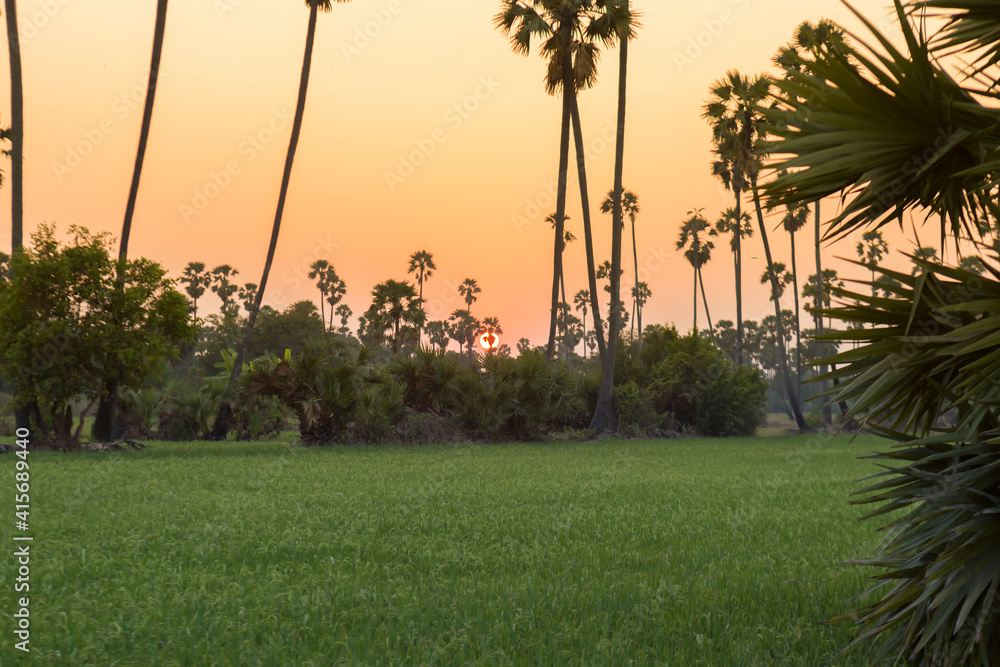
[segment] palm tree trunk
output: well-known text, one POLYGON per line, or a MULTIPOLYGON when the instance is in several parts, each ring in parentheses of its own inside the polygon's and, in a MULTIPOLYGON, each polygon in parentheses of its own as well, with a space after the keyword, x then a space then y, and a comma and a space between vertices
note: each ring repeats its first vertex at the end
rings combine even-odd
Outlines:
POLYGON ((714 329, 711 318, 705 289, 701 269, 699 268, 697 272, 699 281, 701 286, 701 291, 710 336, 710 340, 714 343, 714 329))
MULTIPOLYGON (((620 37, 620 54, 615 167, 613 192, 611 274, 610 278, 611 298, 607 349, 601 352, 602 379, 597 404, 590 428, 598 432, 616 428, 612 399, 616 350, 620 331, 621 267, 623 219, 623 172, 627 90, 628 29, 620 37)), ((601 327, 597 299, 588 206, 584 203, 584 218, 593 304, 594 318, 599 344, 601 327)), ((583 172, 582 136, 577 132, 578 162, 583 172)), ((579 127, 579 113, 574 99, 574 126, 579 127)), ((580 185, 585 194, 584 181, 582 176, 580 185)))
POLYGON ((763 242, 772 291, 772 300, 774 304, 778 337, 779 359, 793 413, 799 429, 805 429, 807 425, 795 393, 789 369, 787 353, 784 343, 785 337, 781 314, 780 302, 778 298, 779 288, 776 274, 773 267, 773 262, 763 218, 756 177, 751 177, 751 184, 752 191, 760 233, 763 242))
POLYGON ((736 294, 737 366, 744 366, 744 332, 742 312, 742 290, 741 277, 742 255, 741 245, 742 231, 742 201, 740 187, 734 187, 736 196, 735 213, 736 213, 735 244, 735 284, 736 294))
MULTIPOLYGON (((296 109, 291 134, 268 251, 259 287, 243 333, 229 380, 229 389, 233 388, 241 372, 247 346, 255 325, 265 291, 276 248, 296 150, 301 130, 306 99, 318 11, 318 2, 311 2, 305 48, 296 109)), ((224 402, 221 407, 210 436, 214 440, 221 440, 227 436, 232 414, 232 406, 224 402)))
MULTIPOLYGON (((815 251, 817 286, 817 312, 815 318, 816 335, 823 335, 823 318, 819 310, 825 302, 822 261, 821 254, 821 223, 820 200, 816 200, 815 205, 815 233, 815 251)), ((828 402, 824 402, 822 410, 825 423, 832 424, 832 408, 828 402)), ((821 381, 818 388, 820 394, 826 391, 826 381, 821 381)), ((827 364, 821 364, 819 371, 821 375, 825 375, 828 370, 827 364)), ((821 358, 825 357, 825 345, 820 342, 820 354, 821 358)))
POLYGON ((796 394, 799 404, 802 405, 802 381, 801 342, 801 334, 800 311, 797 277, 795 241, 795 234, 791 231, 791 262, 794 297, 794 309, 796 345, 796 374, 798 382, 796 387, 797 391, 796 394))
POLYGON ((694 279, 693 306, 693 331, 696 337, 698 333, 697 320, 698 273, 698 269, 695 266, 693 275, 694 279))
MULTIPOLYGON (((631 219, 631 229, 633 245, 634 270, 636 291, 638 289, 639 279, 638 274, 637 251, 635 228, 635 221, 634 216, 631 219)), ((633 298, 633 324, 635 324, 636 316, 641 312, 636 298, 633 298)), ((641 318, 638 324, 639 333, 638 344, 638 351, 641 355, 642 336, 641 318)))
POLYGON ((569 307, 566 299, 564 267, 560 265, 560 280, 562 303, 564 305, 565 309, 560 308, 561 318, 562 316, 562 329, 564 340, 559 346, 564 349, 568 358, 570 350, 568 349, 565 344, 565 338, 568 333, 568 321, 569 307))
MULTIPOLYGON (((567 194, 572 102, 571 86, 564 86, 563 91, 559 162, 559 169, 555 218, 555 233, 553 283, 551 296, 550 327, 547 349, 547 360, 551 362, 555 352, 555 344, 560 277, 562 273, 562 253, 564 242, 564 225, 567 194)), ((561 37, 567 45, 571 35, 567 30, 561 28, 562 32, 561 37)), ((563 80, 565 85, 569 75, 564 61, 563 66, 563 80)), ((568 48, 566 48, 567 59, 570 57, 568 48)))
MULTIPOLYGON (((157 85, 158 73, 164 39, 168 0, 158 0, 150 69, 138 147, 123 224, 120 242, 115 289, 112 305, 112 320, 116 327, 118 322, 118 302, 123 296, 128 247, 131 229, 151 123, 157 85)), ((92 429, 93 438, 100 441, 109 441, 114 438, 117 394, 118 390, 118 378, 105 373, 103 389, 92 429)))
MULTIPOLYGON (((326 324, 325 303, 326 295, 322 288, 320 288, 321 297, 320 301, 321 311, 321 319, 325 325, 326 324)), ((332 323, 332 317, 331 320, 332 323)))
MULTIPOLYGON (((11 186, 12 256, 23 249, 23 138, 24 134, 23 113, 23 83, 16 4, 16 0, 5 0, 5 4, 11 84, 11 119, 10 134, 11 186)), ((15 430, 22 432, 22 428, 32 434, 31 421, 32 410, 30 406, 14 408, 15 430)))
POLYGON ((587 357, 586 327, 586 311, 584 311, 582 319, 583 325, 583 339, 582 337, 583 345, 583 357, 585 361, 587 357))

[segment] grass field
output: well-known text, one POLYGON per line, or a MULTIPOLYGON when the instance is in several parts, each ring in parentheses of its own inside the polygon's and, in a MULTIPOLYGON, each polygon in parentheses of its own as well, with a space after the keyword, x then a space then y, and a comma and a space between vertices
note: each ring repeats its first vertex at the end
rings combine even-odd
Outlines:
MULTIPOLYGON (((877 663, 872 651, 835 655, 851 638, 852 627, 819 622, 848 608, 851 597, 866 587, 865 571, 840 562, 873 553, 879 536, 847 501, 855 480, 873 471, 856 457, 884 445, 871 437, 800 436, 738 440, 635 441, 534 445, 310 449, 279 444, 160 444, 142 452, 32 455, 31 661, 15 660, 12 633, 0 635, 0 663, 91 665, 580 664, 748 665, 866 665, 877 663)), ((13 501, 8 491, 0 537, 11 546, 13 501)), ((0 456, 3 489, 11 489, 14 457, 0 456)), ((13 558, 2 559, 3 582, 13 582, 13 558)), ((8 587, 2 598, 9 629, 13 594, 8 587)))

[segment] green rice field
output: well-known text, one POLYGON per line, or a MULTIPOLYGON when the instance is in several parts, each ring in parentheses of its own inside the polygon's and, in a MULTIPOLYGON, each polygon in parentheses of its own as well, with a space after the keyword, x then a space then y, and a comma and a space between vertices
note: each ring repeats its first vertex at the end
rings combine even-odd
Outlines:
MULTIPOLYGON (((871 573, 842 561, 875 553, 879 522, 857 522, 863 510, 848 503, 856 480, 874 472, 873 463, 856 458, 887 444, 869 436, 806 435, 728 440, 606 440, 594 443, 453 445, 406 448, 309 448, 281 443, 154 443, 145 451, 70 454, 31 452, 31 654, 16 651, 11 630, 0 636, 0 664, 115 665, 558 664, 619 665, 884 665, 871 647, 838 655, 852 637, 852 626, 820 622, 848 609, 871 573)), ((6 517, 0 535, 8 546, 12 543, 14 455, 0 455, 6 517)), ((14 558, 2 559, 6 628, 12 619, 14 558)))

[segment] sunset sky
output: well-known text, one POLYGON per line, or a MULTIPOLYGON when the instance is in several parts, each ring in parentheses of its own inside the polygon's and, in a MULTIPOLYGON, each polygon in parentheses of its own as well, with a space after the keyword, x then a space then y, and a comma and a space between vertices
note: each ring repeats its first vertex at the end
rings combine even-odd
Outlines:
MULTIPOLYGON (((356 0, 320 15, 307 108, 275 263, 265 301, 279 309, 298 299, 319 296, 305 274, 315 258, 328 258, 348 285, 346 301, 358 315, 369 306, 372 285, 388 278, 404 279, 409 254, 422 248, 432 253, 439 269, 424 288, 431 319, 443 319, 461 304, 456 288, 464 278, 475 278, 482 289, 472 314, 499 317, 509 344, 524 336, 543 344, 547 328, 553 234, 543 218, 554 210, 560 102, 544 93, 542 59, 515 55, 492 24, 498 0, 356 0)), ((176 276, 190 260, 235 266, 241 283, 260 280, 294 110, 308 13, 302 0, 172 0, 169 10, 158 94, 129 253, 157 259, 176 276)), ((653 293, 643 323, 674 322, 683 330, 691 328, 692 270, 673 246, 686 211, 698 207, 713 221, 732 199, 710 175, 709 129, 699 115, 710 84, 732 67, 747 73, 770 71, 770 58, 802 20, 834 19, 855 30, 860 24, 836 0, 708 0, 696 3, 639 0, 645 26, 630 50, 625 186, 638 194, 642 209, 637 225, 639 264, 653 293)), ((105 0, 20 0, 25 92, 25 232, 44 221, 119 234, 137 145, 156 3, 105 0)), ((581 98, 598 262, 610 256, 610 220, 596 209, 612 182, 618 52, 603 54, 599 84, 581 98)), ((723 241, 704 271, 713 319, 735 316, 731 254, 723 241)), ((757 282, 764 268, 763 251, 756 237, 744 254, 745 318, 758 319, 770 312, 766 289, 757 282)), ((566 252, 568 293, 586 287, 578 182, 571 174, 568 214, 578 239, 566 252)), ((892 30, 885 0, 858 0, 855 5, 885 29, 892 30)), ((10 191, 0 189, 0 248, 10 249, 10 191)), ((802 277, 814 271, 809 232, 798 245, 802 277)), ((772 234, 775 259, 789 263, 787 233, 772 234)), ((0 123, 9 124, 9 86, 0 86, 0 123)), ((854 255, 853 243, 824 248, 825 257, 854 255)), ((912 247, 894 230, 887 235, 894 251, 912 247)), ((632 288, 629 252, 623 289, 632 288)), ((209 293, 201 303, 217 309, 218 299, 209 293)), ((0 64, 7 79, 6 46, 0 64)), ((840 264, 841 275, 859 273, 840 264)))

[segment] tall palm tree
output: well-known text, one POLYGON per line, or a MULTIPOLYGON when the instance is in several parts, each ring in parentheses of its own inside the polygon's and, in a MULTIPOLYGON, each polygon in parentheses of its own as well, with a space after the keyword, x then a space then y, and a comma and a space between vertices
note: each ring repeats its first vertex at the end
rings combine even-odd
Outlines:
MULTIPOLYGON (((151 123, 157 85, 158 75, 164 37, 168 0, 157 0, 156 17, 153 40, 151 61, 139 141, 121 234, 114 298, 112 304, 112 321, 117 322, 118 303, 124 290, 126 264, 128 256, 128 247, 133 217, 151 123)), ((109 441, 113 439, 118 387, 118 378, 106 375, 92 430, 94 439, 101 441, 109 441)), ((7 0, 8 9, 14 4, 13 0, 7 0)))
MULTIPOLYGON (((560 252, 562 254, 568 244, 576 239, 575 235, 569 230, 565 228, 565 224, 571 217, 565 216, 563 220, 563 237, 560 252)), ((560 273, 559 278, 562 303, 566 303, 566 290, 564 270, 564 264, 560 261, 560 273)), ((557 222, 555 214, 551 214, 546 217, 546 221, 555 229, 557 226, 557 222)))
POLYGON ((392 329, 391 350, 397 354, 401 347, 403 325, 409 325, 415 328, 423 323, 425 318, 422 307, 422 301, 413 285, 407 282, 390 279, 375 286, 372 291, 373 301, 365 316, 373 330, 381 334, 387 329, 392 329))
POLYGON ((193 320, 197 321, 197 307, 198 299, 205 293, 206 289, 210 284, 210 276, 206 272, 206 265, 202 262, 189 262, 185 268, 180 281, 186 285, 185 291, 192 299, 193 320))
MULTIPOLYGON (((628 214, 631 224, 631 232, 633 248, 634 268, 634 284, 638 284, 639 280, 638 273, 637 250, 635 228, 635 224, 636 218, 641 209, 639 205, 637 195, 632 191, 625 189, 622 195, 622 209, 623 213, 628 214)), ((615 204, 614 197, 614 190, 611 190, 601 205, 601 209, 602 213, 613 213, 615 204)), ((635 303, 633 298, 633 327, 634 325, 635 303)))
MULTIPOLYGON (((412 274, 416 274, 420 297, 423 301, 423 291, 424 281, 432 277, 433 273, 437 268, 433 260, 432 254, 424 250, 412 253, 409 259, 408 273, 412 274)), ((418 327, 418 342, 422 331, 418 327)))
MULTIPOLYGON (((737 278, 737 313, 739 317, 742 313, 741 298, 741 259, 742 239, 753 238, 753 228, 749 214, 742 212, 738 201, 736 206, 727 208, 716 221, 713 227, 709 232, 709 236, 730 236, 730 246, 734 260, 734 274, 737 278)), ((736 329, 734 333, 734 349, 736 353, 736 361, 739 366, 745 340, 742 323, 737 323, 736 329)))
POLYGON ((861 240, 856 244, 856 251, 863 265, 867 267, 871 272, 872 284, 872 291, 873 297, 876 293, 876 270, 878 269, 879 263, 889 252, 889 247, 880 230, 870 230, 863 233, 861 240))
POLYGON ((349 330, 347 325, 349 318, 353 315, 353 311, 348 304, 344 303, 337 306, 335 311, 336 315, 340 317, 341 325, 341 329, 340 333, 345 333, 344 330, 349 330))
MULTIPOLYGON (((702 214, 703 209, 696 209, 688 212, 688 219, 682 223, 676 245, 677 250, 683 250, 685 257, 693 267, 694 275, 693 329, 696 335, 698 331, 697 321, 699 281, 701 268, 710 258, 711 251, 715 243, 702 239, 710 225, 702 214)), ((704 298, 704 288, 702 282, 701 287, 704 298)), ((707 305, 707 298, 704 299, 707 305)))
POLYGON ((326 324, 325 305, 328 289, 326 279, 326 273, 330 266, 328 260, 322 259, 318 259, 313 262, 307 277, 312 280, 316 280, 317 287, 321 296, 320 300, 321 314, 322 321, 326 324))
POLYGON ((329 307, 329 330, 333 330, 333 319, 336 307, 346 294, 347 289, 346 284, 339 276, 333 266, 330 266, 325 269, 323 279, 326 289, 326 301, 329 307))
MULTIPOLYGON (((758 175, 762 167, 763 143, 766 133, 762 106, 770 97, 772 81, 767 75, 748 77, 732 69, 711 87, 713 97, 706 106, 705 115, 712 122, 717 160, 713 168, 718 176, 738 190, 747 187, 752 196, 760 235, 764 248, 767 265, 771 272, 772 297, 779 290, 773 269, 774 263, 763 218, 763 212, 758 184, 758 175)), ((787 354, 783 346, 779 346, 779 363, 789 397, 793 414, 800 429, 806 429, 806 423, 790 372, 787 354)), ((778 339, 785 339, 784 325, 778 300, 773 298, 778 339)), ((741 314, 741 297, 738 295, 738 310, 741 314)))
MULTIPOLYGON (((233 387, 240 374, 248 343, 256 322, 266 288, 276 248, 296 150, 301 130, 307 93, 318 11, 331 12, 333 2, 344 3, 351 0, 305 0, 309 13, 304 55, 301 72, 297 103, 282 178, 272 231, 259 288, 245 327, 230 376, 229 387, 233 387)), ((227 433, 232 409, 228 403, 223 403, 212 433, 212 439, 223 439, 227 433)))
POLYGON ((466 278, 458 288, 458 291, 465 301, 467 305, 467 309, 471 314, 471 304, 477 300, 476 295, 482 292, 481 291, 476 280, 471 278, 466 278))
POLYGON ((801 358, 801 327, 796 257, 795 234, 808 223, 810 211, 808 204, 793 203, 786 206, 786 211, 781 223, 785 231, 789 232, 791 247, 791 271, 794 299, 794 315, 796 350, 796 368, 798 380, 799 399, 801 402, 802 369, 801 358))
POLYGON ((10 141, 11 147, 6 152, 11 161, 12 233, 12 254, 20 250, 23 244, 23 84, 16 0, 5 0, 6 22, 8 40, 9 60, 11 83, 11 126, 5 133, 5 138, 10 141))
MULTIPOLYGON (((562 92, 563 114, 557 199, 555 245, 550 332, 547 352, 550 360, 554 354, 559 302, 562 246, 570 133, 572 127, 580 189, 588 272, 595 329, 599 332, 598 336, 602 359, 606 353, 597 297, 594 256, 582 126, 576 100, 579 91, 592 87, 596 80, 596 65, 599 54, 593 30, 587 30, 594 16, 595 0, 503 0, 501 12, 494 19, 494 25, 510 38, 514 51, 525 56, 529 53, 532 38, 541 39, 540 50, 548 65, 545 81, 546 91, 552 95, 562 92)), ((605 398, 602 393, 600 414, 610 410, 610 392, 605 398)))
MULTIPOLYGON (((581 289, 574 296, 574 302, 576 310, 581 311, 582 315, 584 335, 584 340, 586 340, 586 319, 590 298, 589 290, 581 289)), ((584 358, 586 358, 586 344, 584 347, 584 358)))
POLYGON ((645 305, 652 296, 651 291, 646 282, 641 281, 632 287, 632 294, 636 307, 636 314, 638 334, 638 350, 641 354, 642 346, 642 338, 643 334, 642 319, 642 311, 645 305))
POLYGON ((240 272, 227 264, 217 266, 213 269, 210 275, 211 281, 211 290, 218 295, 222 302, 221 310, 224 315, 230 307, 232 295, 236 293, 239 288, 231 281, 240 272))

